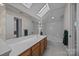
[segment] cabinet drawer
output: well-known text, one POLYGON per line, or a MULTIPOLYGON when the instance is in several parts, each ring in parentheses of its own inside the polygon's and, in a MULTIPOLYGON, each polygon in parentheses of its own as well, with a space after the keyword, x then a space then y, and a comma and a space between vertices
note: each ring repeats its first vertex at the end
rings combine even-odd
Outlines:
POLYGON ((31 56, 32 53, 31 48, 25 51, 21 54, 19 55, 22 56, 31 56))
POLYGON ((33 51, 38 47, 40 46, 40 42, 39 42, 32 47, 32 51, 33 51))

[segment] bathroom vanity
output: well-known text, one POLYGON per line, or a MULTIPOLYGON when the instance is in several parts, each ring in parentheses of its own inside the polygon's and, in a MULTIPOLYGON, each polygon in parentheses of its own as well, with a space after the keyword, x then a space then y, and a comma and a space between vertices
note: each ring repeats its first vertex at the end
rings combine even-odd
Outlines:
POLYGON ((30 36, 22 37, 9 40, 7 40, 8 45, 10 46, 12 50, 10 54, 8 55, 13 56, 39 56, 43 54, 47 46, 47 37, 45 36, 36 35, 32 35, 30 36))
POLYGON ((46 37, 42 39, 34 45, 19 55, 22 56, 39 56, 43 54, 47 46, 47 37, 46 37))

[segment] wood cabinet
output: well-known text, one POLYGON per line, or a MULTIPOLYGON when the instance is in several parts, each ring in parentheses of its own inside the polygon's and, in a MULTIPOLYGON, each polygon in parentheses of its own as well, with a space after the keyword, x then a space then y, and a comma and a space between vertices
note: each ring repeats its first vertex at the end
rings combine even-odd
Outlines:
POLYGON ((32 49, 32 56, 39 56, 40 54, 40 42, 39 42, 33 46, 32 49))
POLYGON ((47 47, 47 37, 46 37, 40 41, 27 50, 20 54, 19 56, 38 56, 42 55, 47 47))
POLYGON ((29 49, 25 51, 21 54, 18 56, 31 56, 32 54, 31 50, 32 50, 30 47, 29 49))
POLYGON ((39 56, 40 54, 40 47, 38 47, 32 51, 32 56, 39 56))
POLYGON ((40 44, 41 52, 40 50, 41 54, 41 56, 44 52, 45 47, 44 49, 45 45, 45 40, 44 39, 40 41, 41 45, 40 44))
POLYGON ((45 40, 45 50, 47 47, 47 37, 43 40, 45 40))

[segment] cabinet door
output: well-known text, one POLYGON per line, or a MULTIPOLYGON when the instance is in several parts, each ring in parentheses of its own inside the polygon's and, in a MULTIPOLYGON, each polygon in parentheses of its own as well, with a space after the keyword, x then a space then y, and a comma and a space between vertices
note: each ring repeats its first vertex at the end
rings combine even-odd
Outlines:
POLYGON ((41 47, 40 45, 41 49, 41 56, 44 52, 45 42, 44 38, 42 41, 41 39, 41 47))
POLYGON ((32 47, 32 55, 35 56, 39 56, 40 54, 40 42, 36 44, 32 47))
POLYGON ((38 47, 33 51, 32 52, 32 56, 39 56, 40 54, 40 47, 38 47))
POLYGON ((31 52, 31 48, 27 50, 21 54, 19 55, 22 56, 31 56, 32 50, 31 52))

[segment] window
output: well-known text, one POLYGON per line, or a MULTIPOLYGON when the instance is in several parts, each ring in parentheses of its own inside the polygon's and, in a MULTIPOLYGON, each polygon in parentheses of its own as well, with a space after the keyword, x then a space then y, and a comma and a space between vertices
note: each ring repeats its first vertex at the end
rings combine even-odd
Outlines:
POLYGON ((44 5, 44 7, 36 14, 40 17, 43 17, 50 9, 48 4, 44 5))

